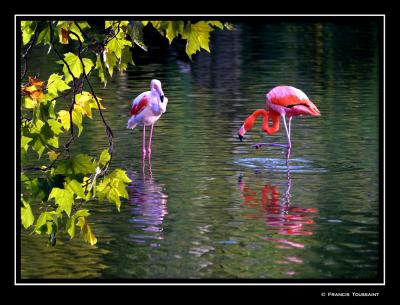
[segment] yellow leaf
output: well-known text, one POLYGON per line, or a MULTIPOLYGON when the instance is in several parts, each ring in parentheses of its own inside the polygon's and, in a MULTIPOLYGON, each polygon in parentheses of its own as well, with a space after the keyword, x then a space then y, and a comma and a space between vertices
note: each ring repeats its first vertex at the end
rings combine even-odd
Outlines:
POLYGON ((82 111, 82 113, 86 115, 90 118, 92 118, 91 108, 91 104, 92 96, 89 94, 77 94, 75 98, 76 105, 78 108, 79 106, 82 111))
POLYGON ((52 161, 56 159, 57 159, 57 158, 59 155, 60 154, 54 151, 50 151, 46 154, 48 154, 50 160, 52 161))
POLYGON ((95 245, 97 243, 97 239, 94 234, 93 234, 89 225, 87 222, 85 217, 81 216, 78 221, 77 224, 77 225, 81 227, 81 233, 85 241, 91 244, 91 245, 95 245))
POLYGON ((64 110, 60 110, 58 113, 58 120, 59 120, 66 131, 69 130, 70 126, 70 115, 68 111, 64 110))

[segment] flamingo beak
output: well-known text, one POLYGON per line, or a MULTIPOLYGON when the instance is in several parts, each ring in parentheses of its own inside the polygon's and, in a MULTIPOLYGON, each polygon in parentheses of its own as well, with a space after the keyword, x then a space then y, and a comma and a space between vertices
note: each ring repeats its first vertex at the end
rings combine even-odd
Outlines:
POLYGON ((244 138, 243 135, 244 135, 246 131, 243 125, 242 126, 239 131, 238 133, 238 137, 241 142, 242 142, 244 138))

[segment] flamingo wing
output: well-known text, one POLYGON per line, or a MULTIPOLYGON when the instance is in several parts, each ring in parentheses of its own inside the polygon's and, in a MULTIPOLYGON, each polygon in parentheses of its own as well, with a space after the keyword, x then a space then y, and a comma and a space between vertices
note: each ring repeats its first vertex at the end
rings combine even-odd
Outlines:
POLYGON ((270 97, 271 102, 277 105, 285 107, 304 104, 309 100, 307 96, 300 90, 296 88, 288 86, 277 86, 268 93, 269 99, 270 97))
POLYGON ((271 90, 268 94, 268 96, 273 104, 288 108, 292 108, 301 114, 302 113, 304 114, 319 115, 320 113, 318 109, 308 98, 305 93, 298 89, 290 86, 278 86, 271 90))
POLYGON ((133 102, 130 110, 130 114, 133 115, 137 116, 138 115, 148 106, 149 102, 147 95, 143 95, 143 96, 140 97, 140 96, 133 102))

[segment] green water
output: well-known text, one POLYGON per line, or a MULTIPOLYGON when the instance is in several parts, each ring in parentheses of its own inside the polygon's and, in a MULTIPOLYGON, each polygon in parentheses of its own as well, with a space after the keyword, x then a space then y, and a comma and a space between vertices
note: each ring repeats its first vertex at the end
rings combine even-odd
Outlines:
MULTIPOLYGON (((129 186, 129 200, 123 200, 120 214, 111 203, 89 202, 90 224, 98 239, 96 246, 87 245, 78 237, 71 240, 65 235, 59 236, 56 247, 46 247, 46 237, 31 235, 21 229, 21 279, 60 279, 305 279, 366 280, 378 277, 379 245, 379 61, 379 30, 376 23, 360 20, 352 23, 261 23, 256 26, 246 23, 236 24, 233 32, 217 32, 211 36, 211 54, 204 52, 194 57, 193 63, 178 60, 172 47, 161 60, 149 59, 114 77, 105 88, 95 80, 95 89, 106 108, 104 115, 115 135, 112 167, 124 168, 133 181, 129 186), (283 150, 270 147, 254 150, 251 145, 261 141, 286 143, 284 129, 271 138, 260 131, 260 121, 242 143, 238 141, 236 134, 244 119, 257 108, 265 107, 264 94, 278 84, 292 85, 303 90, 321 111, 322 116, 295 118, 292 123, 292 147, 289 174, 286 169, 283 150), (141 161, 141 129, 129 130, 125 128, 130 106, 130 100, 147 89, 152 78, 161 79, 165 95, 169 98, 168 110, 155 125, 151 168, 147 161, 143 170, 141 161)), ((108 145, 99 115, 95 112, 93 121, 86 124, 82 136, 72 148, 75 153, 99 154, 108 145)), ((46 50, 34 52, 30 60, 41 66, 40 75, 45 79, 55 68, 54 60, 47 60, 46 50)))

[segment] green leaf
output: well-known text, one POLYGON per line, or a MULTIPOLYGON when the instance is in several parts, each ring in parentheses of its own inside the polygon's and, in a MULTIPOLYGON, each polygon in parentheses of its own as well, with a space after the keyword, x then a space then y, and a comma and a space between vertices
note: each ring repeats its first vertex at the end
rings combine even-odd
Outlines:
MULTIPOLYGON (((63 61, 57 61, 57 63, 65 65, 63 67, 63 71, 65 76, 65 82, 68 84, 71 80, 72 82, 74 76, 78 79, 83 72, 83 69, 82 64, 78 56, 70 52, 69 52, 65 54, 64 55, 64 59, 70 68, 73 75, 73 76, 69 73, 67 66, 66 66, 63 61)), ((91 59, 87 58, 82 58, 85 68, 85 73, 88 74, 93 66, 94 65, 91 59)))
POLYGON ((92 245, 94 245, 97 243, 97 239, 92 232, 90 227, 88 223, 87 222, 85 217, 79 217, 79 219, 77 223, 77 225, 81 227, 81 233, 85 241, 92 245))
POLYGON ((33 178, 35 179, 25 181, 25 183, 26 187, 29 192, 29 200, 34 200, 37 196, 40 201, 46 201, 48 197, 52 187, 50 185, 48 180, 44 178, 33 178))
POLYGON ((119 197, 129 198, 126 189, 125 183, 131 181, 124 171, 120 169, 115 169, 114 171, 102 180, 96 188, 97 193, 100 200, 107 198, 110 202, 115 203, 119 212, 121 203, 119 197))
POLYGON ((187 39, 186 52, 191 59, 191 56, 202 48, 209 52, 210 52, 209 45, 209 34, 213 29, 207 22, 201 21, 194 24, 188 24, 184 31, 183 38, 187 39))
POLYGON ((34 29, 33 25, 34 21, 21 21, 21 28, 23 41, 23 45, 26 45, 30 40, 34 33, 34 29))
POLYGON ((107 53, 110 54, 112 51, 118 59, 121 58, 122 53, 122 49, 126 46, 132 46, 132 43, 129 41, 125 39, 119 39, 116 37, 115 37, 109 41, 106 46, 107 53))
POLYGON ((79 154, 74 157, 68 160, 62 160, 58 162, 54 170, 54 174, 69 175, 74 175, 85 174, 83 175, 91 174, 96 172, 96 166, 92 163, 92 159, 90 156, 83 154, 79 154))
POLYGON ((106 20, 105 23, 105 29, 106 29, 112 26, 114 22, 115 21, 110 21, 106 20))
POLYGON ((61 75, 56 74, 58 73, 53 73, 49 78, 47 84, 47 88, 48 92, 54 96, 54 97, 58 96, 58 92, 62 92, 66 90, 71 88, 72 87, 68 86, 66 82, 62 79, 64 77, 61 75))
POLYGON ((84 21, 80 21, 78 22, 77 22, 81 29, 90 28, 91 28, 88 22, 84 21))
POLYGON ((106 87, 107 81, 107 80, 105 75, 103 63, 99 55, 97 55, 97 57, 95 69, 97 69, 99 73, 99 77, 102 83, 103 82, 106 87))
POLYGON ((82 110, 80 108, 76 107, 75 106, 72 112, 72 121, 78 128, 78 135, 79 137, 83 129, 82 122, 82 110))
POLYGON ((43 142, 43 137, 42 137, 39 135, 34 135, 32 143, 33 143, 32 147, 38 154, 39 158, 40 158, 45 148, 45 142, 43 142))
MULTIPOLYGON (((84 37, 80 30, 79 29, 76 25, 75 23, 71 23, 70 30, 71 31, 75 33, 79 38, 81 42, 84 42, 84 37)), ((70 33, 69 37, 73 40, 78 40, 78 38, 74 35, 70 33)))
POLYGON ((111 77, 113 74, 113 69, 116 64, 118 61, 118 60, 114 53, 111 53, 106 50, 103 53, 103 59, 106 66, 111 77))
POLYGON ((25 149, 26 151, 28 148, 28 143, 32 141, 33 139, 29 137, 23 136, 21 136, 21 148, 25 149))
POLYGON ((65 189, 55 188, 57 187, 53 188, 49 196, 48 200, 52 199, 53 198, 55 199, 55 203, 64 211, 66 212, 69 217, 71 212, 73 202, 74 202, 73 196, 73 192, 67 189, 65 189))
POLYGON ((129 196, 127 190, 126 192, 126 187, 125 183, 119 180, 114 180, 112 184, 114 188, 115 189, 116 189, 119 195, 119 196, 124 198, 129 199, 129 196))
POLYGON ((110 175, 109 173, 108 177, 111 179, 116 179, 120 180, 124 182, 132 182, 132 181, 126 174, 124 170, 116 168, 110 175))
POLYGON ((65 189, 70 191, 75 194, 79 197, 81 198, 85 198, 84 190, 83 189, 81 183, 74 179, 69 182, 65 184, 65 189))
POLYGON ((219 21, 207 21, 208 24, 219 28, 222 29, 224 28, 224 25, 219 21))
POLYGON ((47 218, 47 212, 42 212, 44 213, 41 213, 36 222, 35 229, 36 233, 40 234, 42 230, 40 229, 46 224, 47 218))
POLYGON ((166 36, 169 41, 170 45, 171 44, 174 38, 178 37, 179 33, 180 34, 182 35, 184 31, 184 22, 182 21, 169 21, 166 30, 166 36))
POLYGON ((44 29, 41 30, 38 36, 37 40, 37 44, 43 43, 44 45, 49 44, 50 46, 50 28, 47 24, 44 29))
POLYGON ((110 202, 111 202, 115 203, 118 211, 120 211, 121 201, 120 203, 119 195, 118 191, 116 189, 112 189, 108 192, 107 197, 110 202))
POLYGON ((27 96, 25 98, 24 96, 22 103, 22 107, 26 108, 27 109, 31 109, 35 108, 35 107, 37 103, 38 102, 33 100, 27 96))
POLYGON ((100 157, 99 161, 99 165, 102 167, 105 166, 110 159, 111 158, 109 153, 108 150, 109 149, 104 149, 101 154, 100 157))
POLYGON ((79 210, 72 216, 76 218, 81 217, 86 217, 90 215, 89 210, 85 209, 80 209, 82 210, 79 210))
POLYGON ((50 118, 55 118, 54 110, 55 108, 55 102, 57 101, 53 100, 55 101, 44 101, 39 104, 40 106, 40 115, 42 119, 42 120, 46 120, 50 118))
POLYGON ((46 234, 48 235, 52 233, 53 229, 53 218, 51 212, 42 212, 38 218, 35 225, 35 232, 38 234, 46 234))
POLYGON ((128 63, 134 65, 133 58, 132 60, 132 55, 130 49, 127 47, 125 47, 122 51, 122 53, 120 61, 119 67, 121 71, 125 71, 127 69, 128 65, 128 63))
POLYGON ((54 119, 48 119, 47 122, 50 127, 52 131, 55 135, 58 135, 63 132, 61 128, 63 125, 63 124, 54 119))
POLYGON ((66 223, 66 229, 68 234, 70 235, 71 239, 75 236, 75 217, 72 217, 68 218, 68 219, 66 223))
POLYGON ((31 209, 30 204, 28 204, 21 196, 21 200, 23 204, 23 206, 21 206, 21 222, 25 229, 29 228, 34 222, 34 216, 31 209))
POLYGON ((70 235, 71 239, 75 236, 75 226, 76 228, 75 221, 80 217, 86 217, 90 215, 89 210, 85 209, 80 209, 82 210, 79 210, 67 220, 66 227, 67 233, 70 235))

